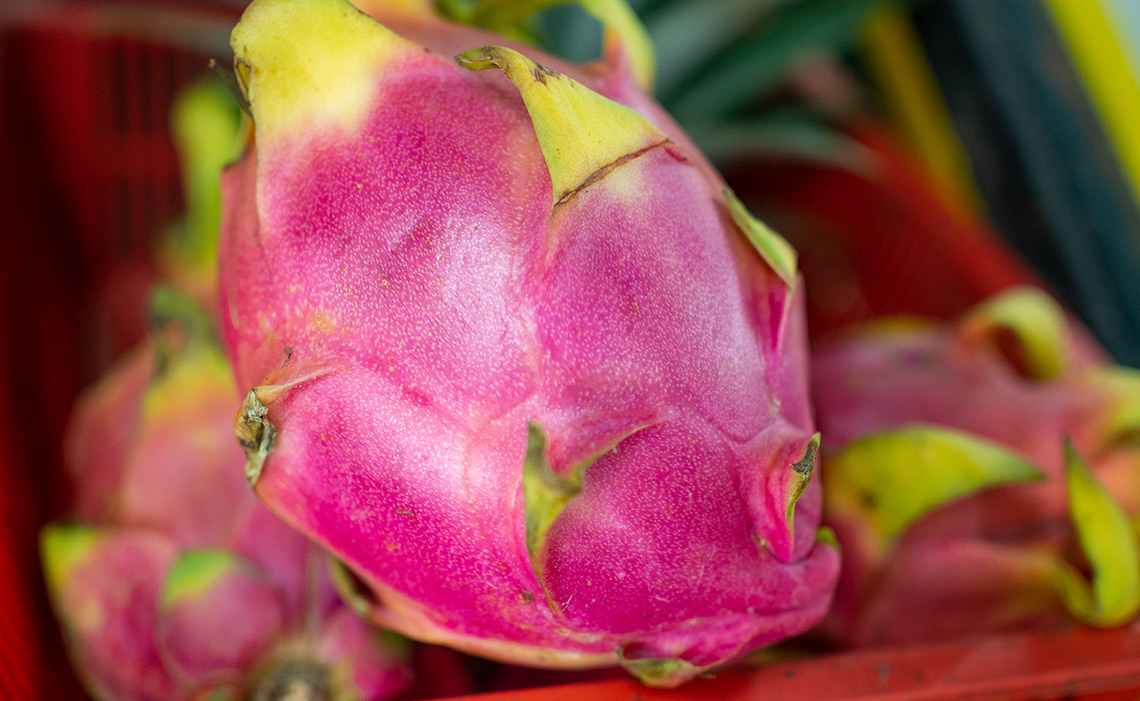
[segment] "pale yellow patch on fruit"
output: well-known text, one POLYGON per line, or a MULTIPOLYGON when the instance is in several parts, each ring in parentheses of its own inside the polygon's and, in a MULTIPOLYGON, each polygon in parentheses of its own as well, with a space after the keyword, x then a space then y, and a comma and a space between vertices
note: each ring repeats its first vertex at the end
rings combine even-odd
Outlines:
POLYGON ((215 392, 233 393, 232 375, 226 358, 213 346, 193 344, 175 354, 169 363, 147 388, 143 403, 143 415, 145 422, 158 421, 167 416, 176 416, 185 412, 187 407, 200 405, 211 400, 215 392))
POLYGON ((40 535, 40 553, 44 574, 49 592, 55 597, 63 594, 69 579, 77 567, 86 562, 101 539, 101 534, 95 528, 79 524, 54 524, 44 528, 40 535))
POLYGON ((424 52, 422 48, 399 36, 343 0, 253 0, 230 36, 235 56, 235 68, 248 100, 260 144, 326 123, 350 131, 366 115, 376 99, 375 84, 380 66, 391 62, 401 54, 424 52))

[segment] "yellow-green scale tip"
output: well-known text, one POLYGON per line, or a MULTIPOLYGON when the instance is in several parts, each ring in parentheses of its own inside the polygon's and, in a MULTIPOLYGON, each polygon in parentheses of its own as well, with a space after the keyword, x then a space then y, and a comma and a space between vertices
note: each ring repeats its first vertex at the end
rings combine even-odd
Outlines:
POLYGON ((1072 522, 1083 552, 1092 569, 1091 587, 1074 567, 1062 562, 1059 569, 1058 586, 1066 606, 1076 619, 1090 625, 1105 627, 1120 625, 1134 618, 1140 610, 1140 548, 1130 521, 1112 497, 1095 478, 1070 442, 1065 441, 1066 478, 1072 522))
POLYGON ((624 160, 669 141, 663 132, 636 111, 599 95, 568 77, 541 66, 517 51, 505 47, 485 46, 462 53, 455 58, 459 64, 471 70, 499 67, 520 93, 529 113, 552 180, 554 205, 559 204, 578 190, 624 160))

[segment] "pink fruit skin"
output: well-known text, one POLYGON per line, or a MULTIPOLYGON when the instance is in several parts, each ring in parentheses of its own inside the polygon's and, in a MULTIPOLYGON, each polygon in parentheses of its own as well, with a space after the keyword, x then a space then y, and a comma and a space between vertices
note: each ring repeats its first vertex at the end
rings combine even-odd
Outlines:
MULTIPOLYGON (((352 134, 323 128, 264 143, 224 173, 220 290, 226 341, 240 386, 257 390, 278 435, 254 488, 274 511, 342 557, 380 596, 376 619, 408 634, 502 659, 546 666, 589 667, 625 658, 681 659, 698 669, 724 663, 752 648, 801 632, 823 615, 838 571, 836 550, 815 543, 821 493, 812 479, 788 524, 791 465, 803 458, 814 430, 808 404, 801 284, 789 290, 734 226, 712 169, 670 122, 659 122, 673 140, 623 163, 551 210, 552 182, 519 92, 495 71, 468 73, 446 56, 502 39, 438 21, 406 32, 434 50, 374 68, 378 98, 352 134), (556 519, 536 560, 528 552, 522 476, 530 421, 543 427, 551 471, 568 479, 587 462, 580 492, 556 519)), ((597 66, 581 82, 658 120, 661 113, 620 73, 597 66)))
POLYGON ((164 660, 176 677, 192 686, 207 688, 211 685, 241 680, 244 674, 272 654, 272 648, 287 623, 282 599, 275 584, 251 566, 239 561, 203 591, 174 602, 160 604, 161 620, 152 634, 164 652, 164 660))
POLYGON ((175 392, 147 393, 157 384, 175 382, 157 373, 150 346, 135 354, 80 400, 72 419, 68 447, 78 504, 94 538, 58 576, 52 594, 77 666, 98 699, 188 699, 216 688, 249 689, 253 673, 284 653, 309 655, 318 662, 346 666, 361 699, 388 699, 410 688, 410 662, 361 621, 356 625, 327 580, 325 558, 301 535, 272 515, 254 496, 241 476, 243 454, 232 438, 233 412, 240 401, 220 355, 170 361, 193 370, 179 370, 185 380, 175 392), (163 598, 174 565, 186 552, 202 548, 218 550, 232 561, 219 574, 168 601, 163 598))
POLYGON ((1059 376, 1042 381, 1026 378, 1015 363, 989 343, 965 343, 951 324, 933 324, 916 328, 865 331, 814 349, 812 356, 813 396, 819 424, 825 438, 824 458, 858 436, 919 422, 963 430, 1007 446, 1046 473, 1043 482, 990 490, 936 509, 911 525, 886 556, 864 545, 872 536, 866 523, 825 514, 825 522, 834 528, 844 551, 844 565, 833 608, 819 632, 844 645, 905 644, 1038 626, 1065 625, 1070 621, 1052 580, 1054 559, 1075 549, 1064 479, 1063 438, 1070 437, 1082 454, 1090 456, 1092 469, 1128 514, 1140 510, 1140 450, 1106 444, 1100 430, 1114 399, 1090 380, 1090 373, 1106 365, 1105 354, 1074 325, 1066 342, 1070 364, 1059 376))
POLYGON ((1058 476, 1062 468, 1060 436, 1069 435, 1084 448, 1092 437, 1084 435, 1096 424, 1091 420, 1105 402, 1092 387, 1081 387, 1086 371, 1107 362, 1104 353, 1074 328, 1067 351, 1072 361, 1063 375, 1046 382, 1035 382, 1023 376, 1013 362, 990 345, 964 342, 951 324, 932 325, 910 329, 877 329, 813 349, 812 359, 813 399, 821 429, 826 427, 828 443, 837 447, 866 432, 913 422, 927 422, 956 428, 1012 446, 1036 465, 1058 476))
POLYGON ((90 692, 98 699, 121 699, 125 701, 155 701, 180 697, 178 686, 163 663, 153 633, 157 624, 156 602, 165 573, 176 557, 176 549, 170 541, 157 534, 126 532, 95 545, 86 560, 75 567, 58 590, 53 592, 53 604, 67 622, 65 634, 76 670, 90 692))
POLYGON ((133 431, 137 425, 142 395, 154 371, 154 349, 146 345, 137 351, 130 361, 121 362, 94 388, 87 391, 86 410, 73 412, 68 427, 68 435, 65 445, 65 459, 74 488, 73 502, 76 517, 85 521, 103 520, 118 511, 118 492, 133 431))

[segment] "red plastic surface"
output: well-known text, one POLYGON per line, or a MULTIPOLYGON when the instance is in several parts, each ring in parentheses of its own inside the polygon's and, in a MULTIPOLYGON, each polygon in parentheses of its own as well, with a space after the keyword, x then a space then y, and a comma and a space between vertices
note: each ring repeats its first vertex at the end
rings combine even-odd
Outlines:
POLYGON ((1062 633, 1005 635, 966 641, 902 649, 880 649, 830 655, 768 665, 760 669, 727 671, 712 679, 697 680, 677 690, 650 690, 626 679, 466 697, 477 701, 521 701, 528 698, 549 701, 752 701, 757 699, 917 701, 928 699, 1046 699, 1051 698, 1140 699, 1140 626, 1135 626, 1105 631, 1076 628, 1062 633))
MULTIPOLYGON (((0 661, 0 697, 13 699, 34 698, 42 683, 42 666, 39 654, 41 647, 39 621, 36 616, 34 597, 26 576, 20 576, 29 561, 27 535, 33 527, 35 519, 27 500, 23 498, 25 485, 17 479, 17 462, 13 450, 10 419, 4 406, 0 403, 0 661)), ((0 335, 10 328, 0 308, 0 335)), ((0 395, 8 394, 4 374, 0 374, 0 395)), ((8 368, 3 350, 0 345, 0 368, 8 368)))
POLYGON ((65 421, 77 391, 94 380, 111 359, 142 336, 146 290, 153 277, 152 244, 181 205, 175 156, 167 131, 167 111, 175 90, 206 70, 211 47, 224 46, 235 10, 200 4, 167 3, 66 6, 22 17, 0 27, 0 183, 4 249, 0 259, 0 699, 83 699, 83 694, 70 669, 48 606, 38 562, 37 537, 41 525, 65 512, 68 494, 59 459, 65 421))

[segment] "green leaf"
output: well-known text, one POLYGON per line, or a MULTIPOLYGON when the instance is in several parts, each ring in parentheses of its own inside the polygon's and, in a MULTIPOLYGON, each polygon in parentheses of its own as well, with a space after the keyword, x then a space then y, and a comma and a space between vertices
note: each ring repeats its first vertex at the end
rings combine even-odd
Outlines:
POLYGON ((850 171, 859 175, 869 172, 871 165, 868 150, 853 139, 844 135, 831 126, 801 110, 777 110, 746 119, 713 124, 697 122, 686 126, 689 135, 708 158, 718 165, 730 166, 735 162, 766 156, 786 157, 850 171))
POLYGON ((523 473, 524 500, 527 546, 532 563, 539 563, 548 530, 567 504, 581 490, 581 478, 580 471, 569 478, 561 477, 553 472, 546 457, 547 441, 545 432, 539 424, 532 422, 528 424, 528 441, 523 473))
POLYGON ((809 483, 813 474, 821 438, 821 434, 817 432, 807 445, 803 458, 792 465, 792 475, 788 478, 792 481, 786 513, 786 521, 790 532, 794 534, 794 514, 796 504, 809 483))
POLYGON ((732 218, 759 254, 789 288, 793 288, 796 282, 797 268, 797 254, 794 248, 781 236, 765 224, 752 216, 744 205, 729 188, 725 188, 723 192, 732 218))
POLYGON ((617 164, 620 160, 666 142, 667 138, 659 129, 634 110, 601 96, 566 76, 551 71, 510 48, 489 46, 466 51, 455 58, 461 65, 471 70, 499 67, 520 93, 530 116, 552 179, 554 204, 559 204, 588 182, 617 164))
POLYGON ((228 551, 214 549, 188 550, 177 559, 169 572, 161 598, 161 608, 167 609, 185 599, 199 597, 235 568, 241 566, 241 561, 228 551))
POLYGON ((871 11, 893 0, 802 0, 783 7, 746 41, 735 44, 731 50, 711 63, 702 66, 698 79, 675 91, 658 95, 678 120, 683 123, 719 122, 729 115, 756 101, 779 83, 800 60, 823 50, 843 49, 853 45, 866 18, 871 11))
POLYGON ((1090 380, 1093 386, 1106 394, 1108 407, 1103 416, 1098 436, 1103 446, 1124 442, 1140 442, 1140 370, 1123 366, 1102 366, 1091 373, 1090 380))
POLYGON ((151 291, 148 303, 148 321, 151 329, 159 331, 169 323, 175 324, 185 333, 187 340, 208 343, 217 342, 217 332, 210 315, 193 296, 171 285, 160 284, 151 291))
POLYGON ((238 137, 241 123, 239 106, 230 91, 217 80, 205 80, 191 86, 177 96, 171 112, 171 129, 178 155, 186 204, 186 214, 182 225, 174 231, 174 248, 183 259, 196 266, 213 267, 216 263, 218 232, 221 209, 220 175, 222 168, 241 154, 241 144, 238 137))
POLYGON ((281 144, 289 144, 312 130, 314 123, 356 134, 359 124, 375 106, 377 72, 381 67, 392 66, 403 70, 414 63, 438 61, 421 46, 389 30, 345 0, 255 0, 248 5, 231 34, 235 71, 256 125, 257 152, 261 155, 281 144))
POLYGON ((674 95, 679 87, 699 76, 707 67, 708 63, 738 43, 743 41, 780 7, 795 0, 701 0, 701 2, 680 2, 662 3, 660 7, 646 8, 641 14, 655 44, 664 49, 659 55, 657 89, 661 95, 674 95))
POLYGON ((1041 479, 1042 475, 1035 467, 1001 445, 966 433, 935 426, 917 425, 898 430, 870 435, 849 443, 840 454, 828 462, 827 478, 824 482, 825 497, 831 508, 859 510, 869 521, 887 546, 921 516, 942 505, 992 487, 1041 479))
POLYGON ((368 618, 379 604, 374 594, 365 582, 358 576, 342 561, 334 557, 330 557, 328 561, 328 576, 340 598, 350 609, 363 618, 368 618))
POLYGON ((57 596, 63 589, 66 581, 76 567, 90 556, 91 552, 101 539, 101 532, 93 527, 80 524, 53 524, 45 527, 40 533, 40 555, 48 591, 57 596))
POLYGON ((1066 478, 1072 519, 1082 550, 1093 571, 1091 586, 1075 568, 1062 562, 1059 569, 1058 586, 1066 606, 1075 618, 1089 625, 1107 627, 1120 625, 1133 619, 1140 610, 1140 548, 1129 520, 1107 491, 1097 482, 1074 447, 1066 440, 1066 478))
POLYGON ((236 701, 237 697, 237 692, 232 688, 228 686, 220 686, 216 688, 202 692, 206 701, 236 701))
POLYGON ((815 543, 828 546, 838 551, 841 549, 838 538, 833 530, 830 527, 822 526, 816 530, 815 543))
POLYGON ((626 658, 624 647, 618 649, 618 662, 628 672, 644 684, 651 687, 666 688, 674 687, 700 673, 701 668, 681 659, 673 658, 652 658, 632 659, 626 658))
POLYGON ((1030 287, 1020 287, 999 294, 974 308, 964 317, 959 326, 959 335, 966 340, 982 337, 991 337, 1003 330, 1011 333, 1018 343, 1018 370, 1031 379, 1044 380, 1054 378, 1065 372, 1068 364, 1068 348, 1067 344, 1068 326, 1064 313, 1059 304, 1043 291, 1030 287))
POLYGON ((157 371, 147 386, 143 399, 143 417, 147 422, 162 416, 177 416, 188 403, 196 401, 212 392, 230 392, 233 387, 232 371, 221 349, 210 343, 186 343, 177 347, 168 346, 166 341, 159 336, 156 340, 158 355, 157 371))

